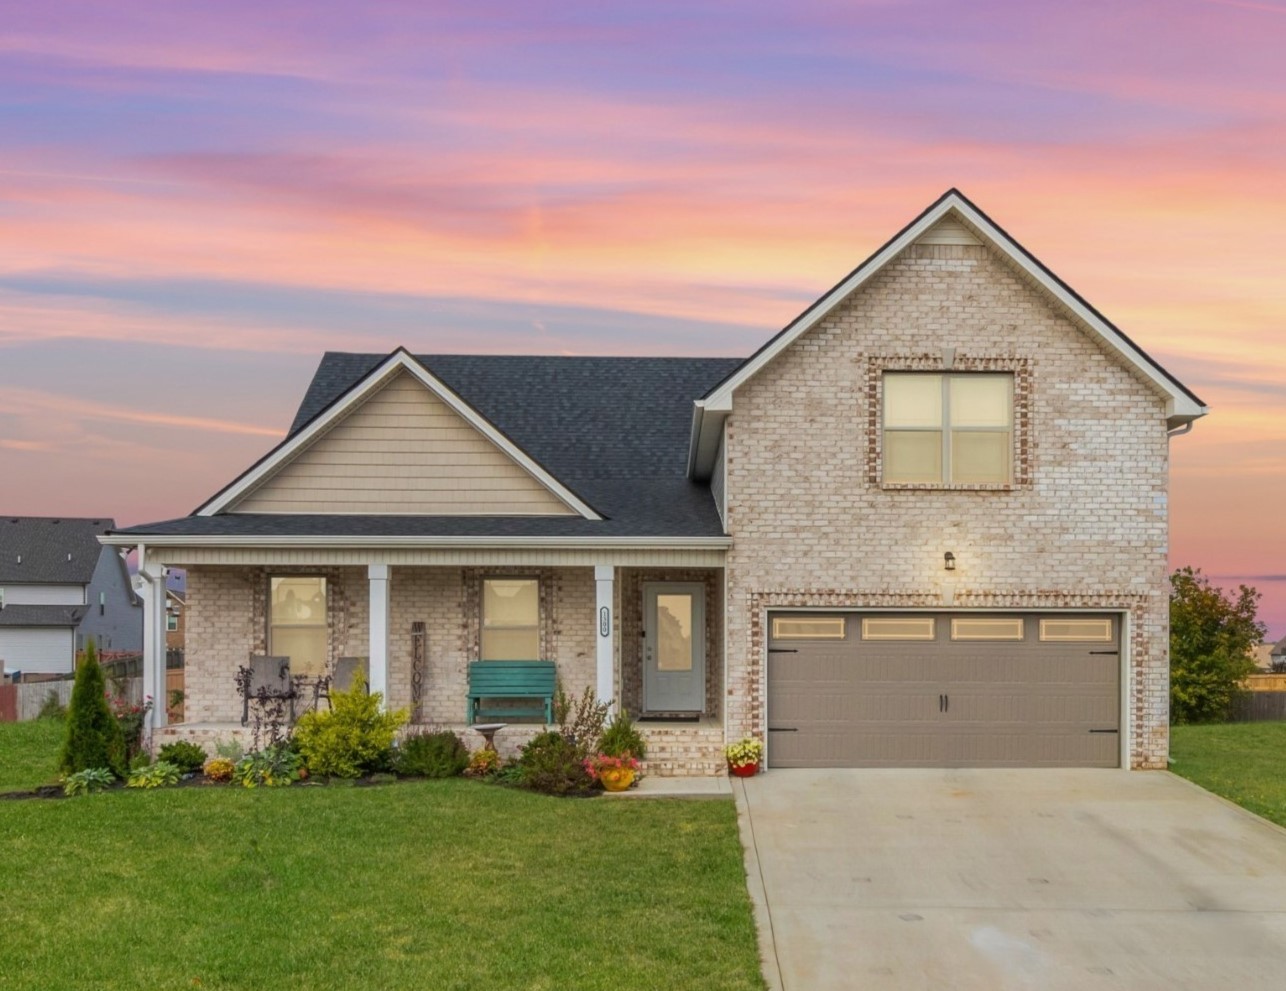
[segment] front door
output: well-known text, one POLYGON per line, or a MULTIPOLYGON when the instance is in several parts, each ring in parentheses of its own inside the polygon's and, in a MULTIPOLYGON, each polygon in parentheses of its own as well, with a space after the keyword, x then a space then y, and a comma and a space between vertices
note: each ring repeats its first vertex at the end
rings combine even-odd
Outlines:
POLYGON ((698 583, 649 583, 644 586, 645 611, 644 666, 644 711, 655 713, 698 713, 704 710, 705 690, 705 645, 704 586, 698 583))

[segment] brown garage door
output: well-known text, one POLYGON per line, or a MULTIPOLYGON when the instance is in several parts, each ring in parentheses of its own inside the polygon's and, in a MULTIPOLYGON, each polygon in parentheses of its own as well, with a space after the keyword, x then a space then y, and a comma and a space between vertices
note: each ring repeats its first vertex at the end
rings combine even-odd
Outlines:
POLYGON ((770 618, 768 669, 769 761, 772 767, 955 766, 1119 766, 1119 618, 1110 615, 878 614, 774 613, 770 618))

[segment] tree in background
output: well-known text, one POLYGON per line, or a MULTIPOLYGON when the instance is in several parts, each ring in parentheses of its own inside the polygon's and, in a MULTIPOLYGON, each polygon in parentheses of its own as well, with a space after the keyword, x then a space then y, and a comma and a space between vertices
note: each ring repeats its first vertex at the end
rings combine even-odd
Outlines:
POLYGON ((109 768, 118 776, 123 776, 126 770, 125 743, 120 726, 107 701, 103 671, 98 662, 95 644, 91 639, 87 644, 83 659, 77 670, 67 716, 67 731, 58 766, 65 775, 95 768, 109 768))
POLYGON ((1212 585, 1199 569, 1184 567, 1171 574, 1170 612, 1171 720, 1176 724, 1219 721, 1225 719, 1244 679, 1254 672, 1253 648, 1262 641, 1268 629, 1256 619, 1257 604, 1262 595, 1254 588, 1239 584, 1235 595, 1212 585))

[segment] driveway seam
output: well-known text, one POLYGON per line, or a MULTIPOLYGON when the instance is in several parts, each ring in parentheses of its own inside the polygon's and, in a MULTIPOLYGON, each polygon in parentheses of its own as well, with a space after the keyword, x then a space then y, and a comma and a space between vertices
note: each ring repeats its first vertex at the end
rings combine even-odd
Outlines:
POLYGON ((741 839, 743 848, 748 891, 754 910, 759 940, 761 971, 771 991, 785 991, 785 985, 778 956, 771 908, 767 895, 748 798, 743 780, 736 779, 733 790, 738 812, 741 839))

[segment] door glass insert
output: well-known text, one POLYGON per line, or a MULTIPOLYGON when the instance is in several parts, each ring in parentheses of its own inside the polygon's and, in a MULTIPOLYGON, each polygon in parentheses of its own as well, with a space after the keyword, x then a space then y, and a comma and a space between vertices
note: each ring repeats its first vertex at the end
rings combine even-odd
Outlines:
POLYGON ((662 671, 692 671, 694 661, 693 644, 693 610, 692 595, 663 593, 656 596, 657 650, 657 670, 662 671))

